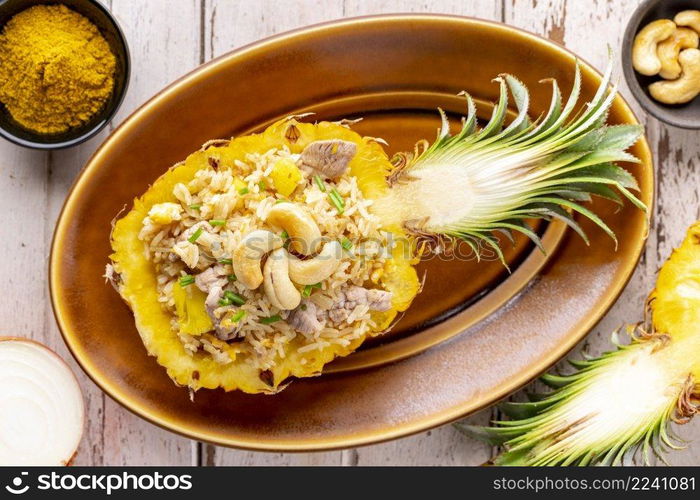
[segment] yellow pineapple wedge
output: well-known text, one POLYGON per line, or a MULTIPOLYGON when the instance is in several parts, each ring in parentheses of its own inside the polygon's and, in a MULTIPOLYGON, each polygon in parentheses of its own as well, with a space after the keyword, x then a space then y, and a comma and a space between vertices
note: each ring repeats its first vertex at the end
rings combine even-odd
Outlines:
MULTIPOLYGON (((417 239, 434 238, 445 244, 460 238, 476 251, 482 243, 503 257, 494 232, 524 234, 539 245, 539 236, 525 223, 529 219, 561 219, 586 239, 574 217, 575 213, 590 219, 614 238, 612 231, 583 204, 595 195, 622 203, 624 197, 643 210, 644 206, 631 191, 638 189, 634 177, 614 163, 618 161, 637 162, 626 150, 642 134, 640 126, 606 126, 605 120, 616 91, 609 87, 611 72, 610 65, 594 98, 579 110, 580 74, 577 64, 573 88, 565 102, 554 80, 550 109, 533 123, 528 116, 529 93, 521 82, 508 74, 496 78, 501 93, 489 122, 477 129, 475 103, 466 95, 467 115, 458 134, 451 135, 447 119, 440 109, 442 123, 435 141, 419 153, 399 155, 391 163, 378 140, 360 136, 344 123, 302 123, 293 118, 277 122, 263 132, 226 141, 213 141, 161 176, 144 195, 134 201, 133 209, 116 223, 112 236, 112 261, 119 292, 132 309, 138 330, 150 355, 154 355, 175 382, 192 389, 219 388, 256 393, 274 393, 284 387, 289 379, 319 375, 327 362, 355 351, 365 339, 366 334, 346 345, 332 344, 301 360, 295 338, 271 370, 254 369, 239 344, 223 342, 210 333, 212 326, 204 310, 205 297, 196 291, 176 292, 177 322, 182 332, 205 339, 227 354, 234 361, 222 366, 205 353, 188 354, 174 331, 170 316, 159 304, 155 270, 144 254, 144 245, 138 236, 144 217, 158 204, 156 216, 165 221, 177 203, 172 190, 177 183, 186 183, 213 162, 223 168, 235 170, 236 160, 244 161, 248 155, 283 148, 297 154, 314 141, 339 140, 353 143, 357 151, 348 166, 365 198, 375 202, 370 208, 397 243, 382 272, 376 275, 376 285, 392 293, 391 310, 372 313, 376 335, 389 327, 399 312, 406 310, 421 287, 415 270, 417 239), (509 124, 505 123, 510 92, 518 114, 509 124)), ((288 163, 276 164, 271 177, 278 192, 290 193, 299 178, 295 165, 288 163)))

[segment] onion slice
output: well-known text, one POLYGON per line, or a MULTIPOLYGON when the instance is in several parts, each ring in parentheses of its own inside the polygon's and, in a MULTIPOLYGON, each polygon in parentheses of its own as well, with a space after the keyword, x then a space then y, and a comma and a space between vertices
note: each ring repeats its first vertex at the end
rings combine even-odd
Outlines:
POLYGON ((75 454, 82 436, 84 425, 84 402, 78 381, 68 365, 54 352, 40 343, 26 339, 0 337, 0 465, 68 465, 75 454))

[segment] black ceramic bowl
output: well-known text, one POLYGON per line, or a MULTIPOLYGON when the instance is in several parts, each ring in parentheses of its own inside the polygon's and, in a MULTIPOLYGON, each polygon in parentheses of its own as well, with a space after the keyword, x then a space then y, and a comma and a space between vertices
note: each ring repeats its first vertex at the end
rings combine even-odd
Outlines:
POLYGON ((657 102, 649 94, 647 89, 650 84, 661 79, 659 76, 644 76, 635 71, 632 64, 632 48, 635 36, 647 24, 658 19, 673 19, 678 12, 691 9, 700 10, 700 0, 646 0, 639 5, 630 18, 624 35, 622 47, 622 61, 625 78, 630 89, 635 98, 646 111, 660 120, 673 126, 690 129, 700 129, 700 95, 687 104, 679 105, 668 105, 657 102))
POLYGON ((59 134, 40 134, 27 130, 14 121, 4 106, 0 102, 0 136, 22 146, 46 150, 59 149, 73 146, 85 141, 99 132, 116 113, 126 92, 130 73, 130 63, 128 46, 123 33, 116 20, 105 6, 95 0, 71 0, 49 1, 23 0, 0 0, 0 31, 13 16, 27 8, 39 4, 63 4, 90 19, 98 28, 109 44, 117 60, 114 89, 110 97, 101 110, 87 122, 81 126, 59 134))

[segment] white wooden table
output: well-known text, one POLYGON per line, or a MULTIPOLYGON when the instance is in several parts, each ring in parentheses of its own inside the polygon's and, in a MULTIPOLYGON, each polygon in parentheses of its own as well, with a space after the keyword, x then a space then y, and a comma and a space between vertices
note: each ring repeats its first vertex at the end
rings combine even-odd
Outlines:
MULTIPOLYGON (((619 51, 622 32, 637 0, 223 0, 106 0, 124 28, 131 48, 133 70, 129 92, 112 128, 162 87, 211 58, 261 38, 301 26, 344 17, 381 13, 412 12, 449 13, 501 21, 545 36, 568 47, 598 68, 604 67, 608 43, 619 51)), ((106 132, 78 148, 50 153, 34 152, 0 141, 0 282, 5 293, 0 303, 0 335, 28 336, 45 342, 70 359, 55 324, 48 296, 47 261, 55 220, 71 184, 88 157, 110 132, 106 132)), ((393 442, 356 449, 322 453, 276 454, 232 450, 199 443, 174 435, 137 418, 104 395, 69 359, 78 374, 87 399, 88 426, 75 464, 98 465, 298 465, 455 465, 484 463, 494 451, 491 447, 466 438, 447 426, 393 442)), ((607 347, 610 332, 618 325, 639 319, 644 298, 651 289, 659 266, 682 237, 686 226, 700 217, 700 148, 699 133, 666 126, 639 112, 656 159, 658 203, 654 209, 654 222, 640 266, 617 304, 583 343, 593 353, 607 347)), ((700 424, 699 420, 680 430, 681 436, 698 441, 686 450, 672 454, 668 460, 674 464, 700 464, 700 424)), ((469 420, 484 424, 494 416, 494 410, 484 410, 469 420)), ((622 94, 629 96, 618 67, 622 94)))

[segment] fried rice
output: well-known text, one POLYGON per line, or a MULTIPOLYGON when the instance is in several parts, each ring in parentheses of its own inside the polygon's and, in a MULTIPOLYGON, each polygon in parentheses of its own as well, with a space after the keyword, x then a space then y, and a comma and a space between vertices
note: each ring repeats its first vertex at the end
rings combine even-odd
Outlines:
POLYGON ((145 219, 138 238, 143 241, 147 258, 157 270, 158 300, 171 317, 171 326, 189 354, 208 353, 218 364, 232 363, 233 357, 225 344, 237 346, 236 354, 261 371, 271 369, 278 360, 285 357, 285 347, 299 337, 303 342, 296 352, 309 354, 330 344, 348 345, 354 340, 374 331, 369 302, 348 300, 354 290, 365 289, 380 290, 380 276, 392 249, 391 233, 381 231, 379 219, 368 211, 372 200, 365 199, 357 184, 357 179, 347 172, 336 178, 319 180, 312 169, 300 166, 300 177, 291 194, 286 198, 271 188, 273 167, 282 160, 299 164, 299 156, 285 148, 269 150, 263 154, 248 154, 244 162, 237 160, 233 169, 219 169, 215 162, 197 172, 191 182, 175 184, 173 194, 179 203, 166 203, 154 206, 145 219), (300 308, 315 310, 318 327, 313 331, 296 328, 289 322, 291 311, 275 307, 262 286, 251 290, 235 277, 231 258, 245 236, 256 230, 267 230, 286 238, 285 232, 266 221, 272 207, 281 202, 296 204, 312 217, 325 241, 341 241, 343 250, 338 267, 328 278, 312 286, 298 286, 303 298, 300 308), (239 299, 234 303, 222 301, 209 313, 216 329, 196 335, 181 332, 176 301, 177 286, 189 293, 203 281, 196 278, 207 271, 227 280, 222 292, 239 299), (328 195, 335 191, 342 199, 342 207, 328 195), (338 315, 339 304, 345 309, 338 315), (227 325, 223 334, 220 325, 227 325))

